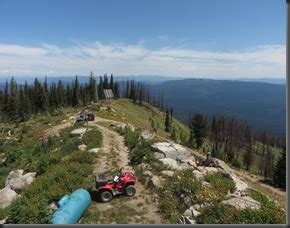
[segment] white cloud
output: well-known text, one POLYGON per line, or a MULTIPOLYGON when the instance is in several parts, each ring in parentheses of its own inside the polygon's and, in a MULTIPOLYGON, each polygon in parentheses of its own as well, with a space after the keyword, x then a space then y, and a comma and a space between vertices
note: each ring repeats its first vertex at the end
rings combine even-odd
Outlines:
POLYGON ((56 45, 44 43, 38 47, 31 47, 18 45, 4 44, 0 44, 0 76, 13 75, 30 75, 34 76, 39 75, 57 76, 66 75, 87 75, 92 69, 97 75, 107 72, 117 75, 161 75, 172 76, 222 78, 249 77, 285 77, 286 73, 286 49, 285 45, 274 45, 260 46, 242 51, 223 52, 211 51, 199 51, 183 48, 164 48, 152 50, 144 47, 142 42, 133 45, 115 44, 105 44, 97 41, 93 43, 79 43, 67 48, 63 48, 56 45))

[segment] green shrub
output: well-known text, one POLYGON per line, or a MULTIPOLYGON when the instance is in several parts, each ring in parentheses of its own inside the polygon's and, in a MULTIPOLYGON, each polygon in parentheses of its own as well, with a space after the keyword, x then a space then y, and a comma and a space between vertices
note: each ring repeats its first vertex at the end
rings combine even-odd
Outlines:
POLYGON ((261 199, 264 203, 261 203, 261 210, 250 209, 238 210, 231 206, 215 203, 209 207, 205 208, 202 213, 198 218, 197 223, 206 224, 285 224, 286 222, 285 212, 276 208, 268 207, 267 203, 265 204, 265 200, 264 196, 257 196, 256 199, 261 199))
POLYGON ((142 140, 131 150, 129 158, 132 165, 137 165, 145 161, 148 163, 155 159, 151 150, 151 143, 147 141, 143 140, 142 140))
POLYGON ((241 161, 237 159, 233 159, 232 163, 231 161, 231 165, 232 165, 237 168, 240 169, 242 168, 242 162, 241 161))
POLYGON ((186 206, 179 196, 184 193, 186 196, 190 197, 193 202, 195 202, 196 198, 195 192, 201 188, 201 183, 195 177, 191 170, 181 170, 183 171, 176 172, 174 176, 168 179, 165 185, 157 191, 159 198, 159 207, 161 212, 165 219, 169 220, 169 222, 174 223, 178 222, 179 216, 186 210, 186 206))
POLYGON ((235 191, 236 187, 235 188, 235 183, 230 179, 225 177, 220 173, 214 173, 212 174, 207 174, 204 179, 206 179, 204 180, 210 183, 210 184, 221 192, 225 194, 227 194, 229 190, 232 194, 235 191))
POLYGON ((77 150, 79 145, 81 144, 81 140, 78 138, 68 138, 63 141, 63 144, 61 148, 60 147, 60 152, 62 155, 63 156, 69 155, 70 154, 76 150, 77 150))
POLYGON ((50 223, 50 219, 51 215, 49 211, 48 205, 48 201, 43 196, 40 196, 32 198, 21 197, 14 200, 10 207, 11 207, 7 222, 11 224, 46 224, 50 223))
POLYGON ((199 217, 198 216, 197 223, 202 224, 231 224, 233 215, 237 212, 236 209, 226 205, 215 203, 214 204, 204 209, 199 217))
POLYGON ((25 224, 29 223, 36 224, 49 223, 50 217, 48 209, 48 204, 53 201, 58 201, 64 194, 71 194, 75 190, 79 188, 91 188, 91 181, 87 181, 87 180, 92 172, 92 168, 90 164, 70 163, 60 163, 55 165, 50 166, 44 174, 40 176, 29 186, 24 189, 21 196, 11 204, 11 208, 8 219, 9 223, 19 224, 25 224))
POLYGON ((131 150, 133 149, 138 142, 138 141, 140 134, 138 131, 132 131, 128 128, 125 128, 125 132, 124 141, 125 145, 131 150))
POLYGON ((98 148, 102 146, 102 135, 100 131, 99 131, 95 128, 92 129, 88 131, 84 134, 82 139, 84 144, 86 144, 88 149, 97 148, 98 148))
POLYGON ((5 208, 0 208, 0 220, 1 220, 5 219, 9 214, 10 208, 9 206, 5 208))
POLYGON ((94 162, 94 158, 93 154, 86 151, 75 151, 75 152, 71 154, 68 160, 70 161, 68 162, 77 162, 83 164, 92 164, 94 162))

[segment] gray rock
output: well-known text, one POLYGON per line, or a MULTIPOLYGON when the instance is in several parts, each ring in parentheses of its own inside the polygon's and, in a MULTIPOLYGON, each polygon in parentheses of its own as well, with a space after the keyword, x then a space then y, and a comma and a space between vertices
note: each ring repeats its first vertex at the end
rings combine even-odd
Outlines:
POLYGON ((193 218, 197 218, 201 213, 194 209, 191 209, 192 215, 193 218))
POLYGON ((5 186, 9 185, 13 191, 19 191, 22 189, 27 185, 31 184, 35 178, 36 174, 35 172, 28 173, 24 175, 23 174, 24 170, 22 170, 18 169, 20 170, 11 171, 7 177, 6 179, 5 186))
POLYGON ((191 198, 190 197, 183 194, 180 195, 180 196, 182 200, 187 207, 190 207, 192 204, 193 203, 191 198))
POLYGON ((160 188, 161 187, 161 183, 158 177, 159 176, 153 176, 150 178, 149 185, 149 186, 157 188, 160 188))
POLYGON ((198 170, 194 170, 193 173, 196 177, 198 180, 202 180, 204 178, 204 174, 198 170))
POLYGON ((137 165, 136 168, 137 169, 143 171, 147 170, 151 170, 151 168, 149 164, 143 163, 141 163, 137 165))
POLYGON ((184 216, 185 220, 184 218, 185 223, 183 224, 196 224, 196 220, 194 220, 190 218, 189 218, 186 216, 184 216))
POLYGON ((160 159, 165 158, 165 154, 157 152, 153 152, 155 153, 153 154, 156 159, 160 159))
POLYGON ((70 132, 70 136, 73 137, 82 137, 85 132, 86 134, 87 129, 85 128, 77 128, 79 129, 74 129, 74 130, 70 132))
POLYGON ((187 209, 183 214, 183 215, 188 217, 192 217, 192 211, 189 209, 187 209))
POLYGON ((159 159, 164 165, 166 167, 170 169, 177 170, 175 169, 179 169, 179 167, 176 161, 177 160, 175 160, 171 158, 162 158, 164 159, 159 159))
POLYGON ((201 206, 198 204, 194 204, 191 208, 190 206, 191 211, 193 209, 197 210, 197 211, 201 209, 201 206))
POLYGON ((153 176, 152 172, 147 170, 148 171, 145 171, 143 172, 143 176, 147 176, 152 177, 153 176))
POLYGON ((154 131, 150 131, 146 130, 141 133, 141 137, 144 139, 149 140, 153 139, 155 136, 156 135, 154 131))
POLYGON ((170 158, 175 160, 178 159, 184 159, 192 155, 188 149, 179 144, 166 142, 159 142, 157 143, 153 143, 155 144, 151 145, 152 149, 156 151, 157 152, 164 154, 166 158, 170 158))
POLYGON ((238 209, 242 209, 241 210, 248 208, 252 209, 256 209, 257 210, 261 208, 260 202, 257 201, 251 198, 251 197, 246 196, 244 197, 236 197, 226 200, 222 202, 223 204, 230 205, 238 209))
POLYGON ((208 188, 212 188, 212 185, 208 182, 204 181, 203 180, 201 184, 203 184, 201 185, 208 188))
POLYGON ((78 146, 78 149, 82 151, 85 151, 87 149, 87 145, 83 144, 82 144, 78 146))
POLYGON ((100 149, 101 148, 93 148, 87 151, 90 153, 98 153, 100 149))
POLYGON ((1 190, 0 191, 0 208, 2 208, 2 209, 10 205, 15 198, 16 198, 18 194, 13 190, 11 189, 10 185, 6 185, 6 187, 1 190))
POLYGON ((165 170, 161 172, 161 175, 165 177, 172 177, 174 175, 174 171, 169 170, 165 170))

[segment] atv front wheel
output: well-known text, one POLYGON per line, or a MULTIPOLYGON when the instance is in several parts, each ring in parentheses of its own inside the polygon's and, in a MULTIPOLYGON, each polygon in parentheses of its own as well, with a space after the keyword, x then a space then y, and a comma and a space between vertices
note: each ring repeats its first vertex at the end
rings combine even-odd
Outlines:
POLYGON ((100 198, 103 203, 105 203, 111 201, 113 197, 112 193, 109 191, 103 191, 102 193, 101 191, 100 198))
POLYGON ((130 196, 131 197, 135 195, 136 191, 135 187, 133 185, 129 185, 125 188, 125 192, 126 196, 130 196))

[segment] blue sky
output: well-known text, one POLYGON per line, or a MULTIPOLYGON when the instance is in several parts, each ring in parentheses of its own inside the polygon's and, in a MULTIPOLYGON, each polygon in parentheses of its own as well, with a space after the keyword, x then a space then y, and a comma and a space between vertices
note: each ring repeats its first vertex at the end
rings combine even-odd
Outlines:
POLYGON ((284 0, 121 0, 24 0, 0 0, 0 75, 47 75, 55 76, 64 75, 87 75, 92 69, 96 74, 111 73, 118 75, 157 75, 220 78, 251 77, 286 77, 286 48, 286 4, 284 0))

